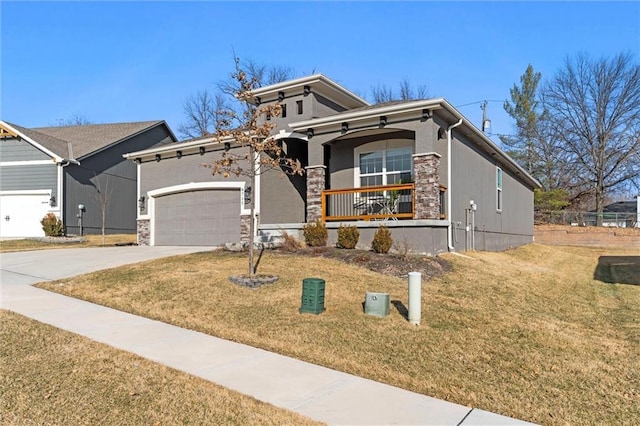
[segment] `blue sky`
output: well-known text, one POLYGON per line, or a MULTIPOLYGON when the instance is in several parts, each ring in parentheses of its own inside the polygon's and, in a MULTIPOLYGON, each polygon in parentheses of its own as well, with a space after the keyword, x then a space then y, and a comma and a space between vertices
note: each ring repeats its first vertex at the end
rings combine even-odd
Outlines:
POLYGON ((431 97, 445 97, 479 127, 481 119, 480 101, 487 100, 493 133, 513 133, 513 123, 501 105, 530 62, 547 79, 562 67, 565 58, 584 51, 595 57, 627 51, 640 61, 640 2, 205 2, 11 2, 0 2, 1 36, 1 119, 28 127, 48 126, 77 114, 97 123, 165 119, 175 132, 184 118, 182 104, 186 97, 198 90, 213 89, 216 82, 227 77, 233 66, 232 49, 242 58, 252 58, 255 62, 292 67, 299 76, 319 71, 363 97, 370 98, 372 86, 382 83, 395 87, 405 77, 415 85, 426 85, 431 97))

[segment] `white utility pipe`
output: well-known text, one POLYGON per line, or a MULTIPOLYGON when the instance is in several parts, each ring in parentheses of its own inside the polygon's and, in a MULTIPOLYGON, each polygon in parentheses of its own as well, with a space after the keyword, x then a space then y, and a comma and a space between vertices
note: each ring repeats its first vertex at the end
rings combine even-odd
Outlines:
POLYGON ((408 310, 408 319, 410 323, 415 325, 419 325, 421 320, 421 272, 409 272, 409 287, 408 310))
POLYGON ((451 200, 452 186, 451 187, 452 178, 452 129, 462 124, 463 120, 461 117, 458 122, 454 124, 447 128, 447 207, 447 218, 449 222, 448 229, 448 251, 454 251, 452 231, 452 227, 453 219, 451 213, 451 200))

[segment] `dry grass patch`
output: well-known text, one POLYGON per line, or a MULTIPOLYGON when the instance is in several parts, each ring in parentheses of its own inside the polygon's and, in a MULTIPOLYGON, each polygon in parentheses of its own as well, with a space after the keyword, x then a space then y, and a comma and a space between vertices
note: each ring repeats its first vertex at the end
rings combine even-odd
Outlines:
POLYGON ((0 241, 0 253, 49 249, 68 248, 93 247, 110 246, 118 244, 135 244, 137 239, 136 234, 116 234, 114 235, 106 235, 103 244, 103 239, 101 235, 90 235, 84 236, 85 242, 48 242, 36 239, 15 239, 0 241))
POLYGON ((407 282, 403 279, 382 275, 359 266, 325 258, 265 253, 259 272, 280 275, 278 283, 253 290, 231 284, 226 277, 245 269, 245 256, 221 252, 192 254, 149 262, 42 285, 53 290, 173 324, 256 346, 428 395, 543 424, 629 424, 640 417, 640 331, 640 286, 608 284, 593 279, 600 256, 638 256, 637 251, 531 245, 501 253, 473 252, 467 258, 446 255, 454 270, 425 284, 423 294, 423 326, 413 328, 400 313, 407 302, 407 282), (326 280, 326 312, 320 315, 299 314, 301 283, 304 277, 320 277, 326 280), (363 315, 362 304, 366 291, 387 292, 399 308, 383 319, 363 315))
POLYGON ((55 328, 6 311, 0 311, 1 328, 0 389, 2 393, 0 400, 0 419, 2 424, 101 424, 124 425, 196 424, 296 424, 317 424, 309 419, 264 403, 189 375, 55 328))

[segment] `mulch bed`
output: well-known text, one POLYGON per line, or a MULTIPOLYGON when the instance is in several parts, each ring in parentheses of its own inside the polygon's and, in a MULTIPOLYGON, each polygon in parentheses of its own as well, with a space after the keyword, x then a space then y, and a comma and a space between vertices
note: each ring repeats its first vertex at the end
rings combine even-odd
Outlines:
POLYGON ((336 259, 346 263, 358 265, 379 273, 386 275, 404 278, 408 277, 408 272, 421 272, 423 281, 441 275, 451 270, 451 266, 449 262, 439 257, 432 257, 424 255, 414 255, 412 254, 404 256, 397 254, 390 253, 386 254, 378 254, 372 251, 357 249, 341 249, 333 247, 316 247, 312 248, 300 249, 294 252, 277 249, 279 253, 287 254, 286 253, 336 259))

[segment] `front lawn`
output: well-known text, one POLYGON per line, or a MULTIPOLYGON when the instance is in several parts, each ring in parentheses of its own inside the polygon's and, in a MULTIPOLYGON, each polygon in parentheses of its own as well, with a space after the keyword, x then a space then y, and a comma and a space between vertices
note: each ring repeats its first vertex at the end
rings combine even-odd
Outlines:
POLYGON ((39 239, 11 239, 0 241, 0 253, 49 249, 66 248, 112 246, 118 244, 135 244, 137 238, 135 234, 115 234, 113 235, 105 235, 104 241, 102 235, 88 235, 81 238, 87 241, 79 242, 73 241, 67 242, 62 238, 57 242, 50 242, 39 239))
POLYGON ((11 312, 0 310, 0 424, 7 425, 76 425, 85 424, 108 425, 233 424, 253 425, 318 424, 305 417, 270 405, 206 381, 62 330, 26 318, 11 312))
POLYGON ((422 326, 411 326, 402 315, 407 304, 407 281, 334 259, 266 251, 258 272, 280 274, 280 282, 252 290, 228 282, 227 276, 245 272, 246 259, 243 255, 221 252, 201 253, 148 262, 40 285, 41 287, 176 325, 237 341, 442 399, 538 423, 547 424, 632 424, 640 418, 640 285, 603 283, 594 279, 601 256, 639 256, 637 250, 542 246, 533 244, 503 253, 474 252, 465 256, 445 255, 453 270, 423 283, 422 326), (315 276, 326 280, 326 311, 320 315, 299 314, 302 279, 315 276), (389 292, 393 303, 390 316, 382 318, 364 316, 362 306, 366 291, 389 292))

